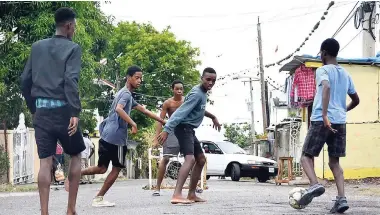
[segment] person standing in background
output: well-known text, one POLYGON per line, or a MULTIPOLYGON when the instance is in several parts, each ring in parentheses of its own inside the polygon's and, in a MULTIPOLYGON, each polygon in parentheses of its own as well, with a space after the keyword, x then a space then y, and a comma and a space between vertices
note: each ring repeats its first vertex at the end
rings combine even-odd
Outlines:
POLYGON ((63 150, 62 146, 58 143, 57 144, 55 158, 56 156, 56 163, 55 167, 56 166, 59 164, 61 164, 62 167, 64 164, 64 159, 63 150))
MULTIPOLYGON (((89 158, 93 155, 94 151, 94 145, 90 139, 89 132, 88 130, 84 130, 83 134, 83 138, 86 148, 86 149, 81 152, 81 169, 83 170, 89 167, 89 158)), ((81 184, 90 183, 91 183, 89 175, 82 175, 81 178, 81 184)))

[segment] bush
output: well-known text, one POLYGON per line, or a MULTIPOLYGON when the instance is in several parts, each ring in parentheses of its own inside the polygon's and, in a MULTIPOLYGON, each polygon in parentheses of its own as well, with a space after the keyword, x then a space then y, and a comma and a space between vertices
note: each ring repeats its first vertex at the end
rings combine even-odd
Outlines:
POLYGON ((8 174, 9 164, 9 159, 8 155, 3 146, 0 146, 0 179, 7 175, 8 174))

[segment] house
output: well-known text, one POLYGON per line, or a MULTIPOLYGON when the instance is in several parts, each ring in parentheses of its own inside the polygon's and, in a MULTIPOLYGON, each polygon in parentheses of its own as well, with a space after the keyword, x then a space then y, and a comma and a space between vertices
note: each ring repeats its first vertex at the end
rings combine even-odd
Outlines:
MULTIPOLYGON (((344 175, 346 179, 357 179, 371 177, 380 177, 380 158, 378 154, 380 151, 380 103, 379 99, 380 95, 380 87, 379 83, 380 77, 380 58, 375 57, 371 58, 360 58, 348 59, 338 58, 339 64, 345 68, 351 75, 360 98, 360 104, 353 110, 347 113, 347 128, 346 147, 347 157, 341 159, 341 164, 344 170, 344 175)), ((295 56, 292 61, 284 65, 279 72, 289 72, 289 75, 293 75, 296 69, 303 65, 307 68, 311 68, 315 72, 316 68, 322 66, 320 58, 307 55, 295 56)), ((328 165, 328 158, 327 147, 326 145, 319 157, 315 159, 315 168, 318 177, 323 178, 332 179, 333 177, 328 165)), ((302 108, 303 124, 300 140, 302 145, 304 140, 309 122, 309 117, 311 113, 311 106, 302 108)), ((347 103, 351 100, 347 97, 347 103)))

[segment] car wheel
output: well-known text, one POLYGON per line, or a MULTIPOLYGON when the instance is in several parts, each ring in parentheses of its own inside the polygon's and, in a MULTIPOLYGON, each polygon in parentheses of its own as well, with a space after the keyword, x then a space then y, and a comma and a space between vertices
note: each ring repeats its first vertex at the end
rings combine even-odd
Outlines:
POLYGON ((241 175, 240 167, 237 163, 233 163, 232 165, 231 172, 231 177, 232 181, 239 181, 240 179, 240 173, 241 175))
POLYGON ((264 183, 268 181, 270 179, 267 177, 260 176, 262 177, 258 177, 258 181, 261 183, 264 183))
POLYGON ((206 178, 206 180, 209 180, 211 176, 207 175, 206 178))

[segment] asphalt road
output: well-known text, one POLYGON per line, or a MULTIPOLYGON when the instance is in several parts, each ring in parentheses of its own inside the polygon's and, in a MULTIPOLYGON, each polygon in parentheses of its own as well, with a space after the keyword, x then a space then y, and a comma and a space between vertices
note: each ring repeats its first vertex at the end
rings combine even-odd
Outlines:
MULTIPOLYGON (((292 214, 296 215, 313 214, 327 214, 333 203, 332 199, 335 199, 336 192, 334 186, 328 187, 326 193, 322 196, 316 199, 304 210, 296 210, 289 207, 287 199, 289 190, 293 188, 286 185, 278 186, 267 183, 263 184, 250 181, 233 182, 229 180, 220 180, 212 179, 208 181, 209 189, 203 192, 202 197, 208 200, 208 203, 194 204, 190 206, 175 206, 170 204, 170 198, 173 190, 166 190, 162 191, 163 196, 155 197, 151 196, 151 191, 144 190, 141 188, 147 184, 147 180, 133 180, 117 182, 107 195, 106 199, 116 203, 116 206, 112 208, 92 208, 91 203, 92 199, 102 184, 81 185, 78 198, 77 211, 79 215, 114 215, 125 214, 129 215, 168 214, 215 214, 219 215, 230 214, 252 214, 263 215, 292 214)), ((380 188, 373 185, 349 185, 346 189, 348 199, 351 207, 345 214, 370 215, 380 214, 380 188)), ((29 193, 0 193, 0 214, 19 215, 30 215, 39 214, 39 198, 36 192, 29 193)), ((61 188, 57 190, 51 190, 50 211, 50 215, 61 215, 65 214, 67 199, 67 193, 61 188)))

